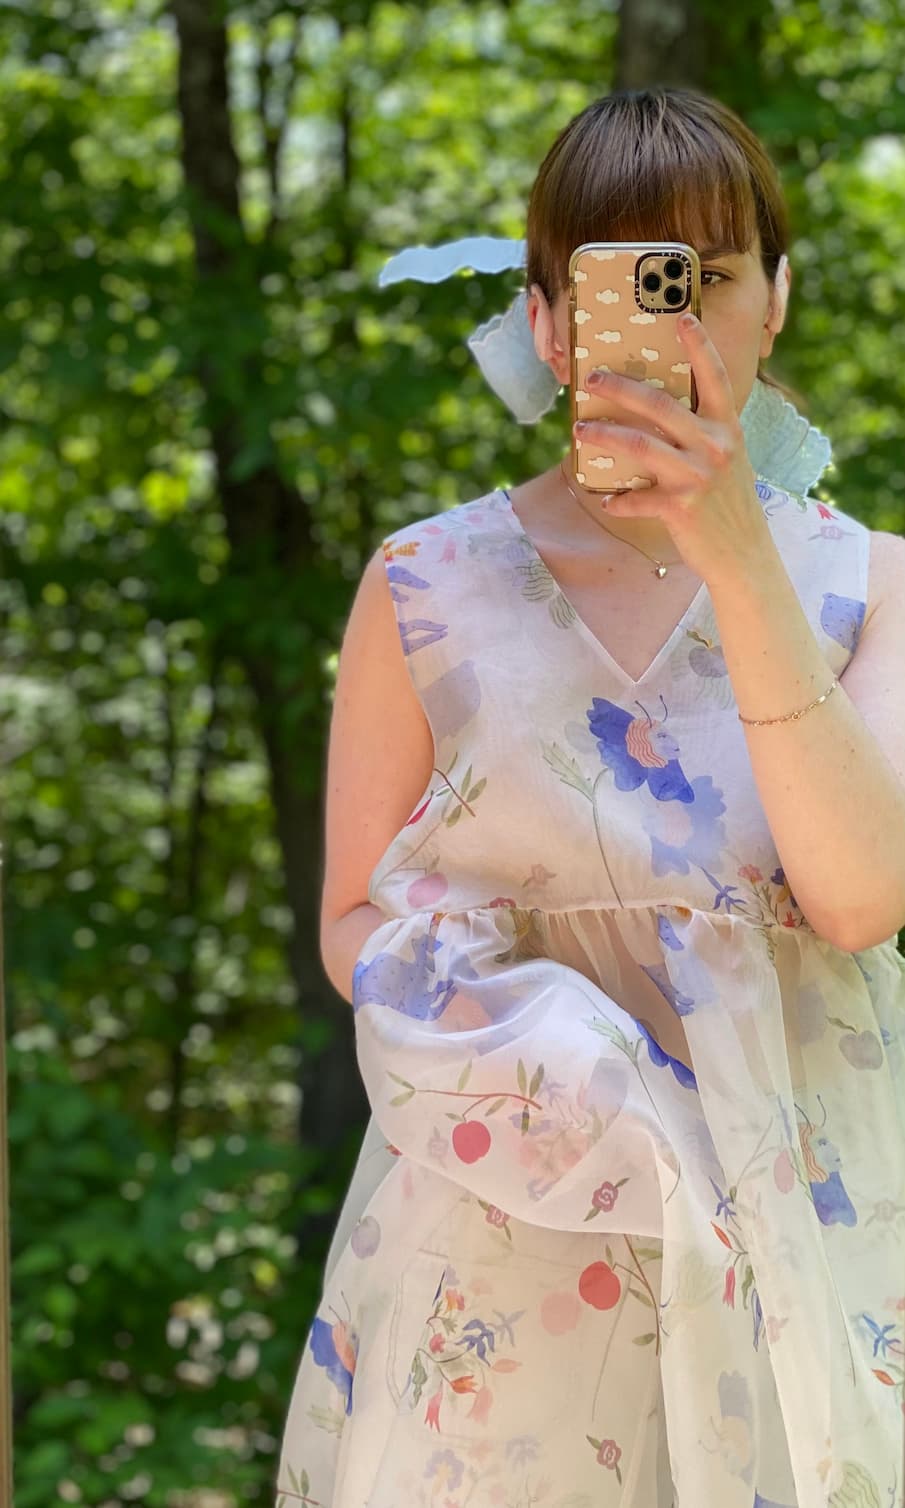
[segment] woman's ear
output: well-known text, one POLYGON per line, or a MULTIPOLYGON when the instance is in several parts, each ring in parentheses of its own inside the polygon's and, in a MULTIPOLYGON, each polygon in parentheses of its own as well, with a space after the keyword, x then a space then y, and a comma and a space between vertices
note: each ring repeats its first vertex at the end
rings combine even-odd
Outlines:
POLYGON ((787 254, 782 254, 778 264, 775 279, 770 291, 770 305, 762 333, 759 355, 763 359, 771 354, 776 335, 782 330, 785 320, 791 283, 791 268, 787 254))
POLYGON ((570 378, 568 349, 564 349, 557 336, 554 315, 543 292, 537 284, 532 284, 527 295, 527 317, 533 334, 536 355, 550 367, 561 386, 569 384, 570 378))

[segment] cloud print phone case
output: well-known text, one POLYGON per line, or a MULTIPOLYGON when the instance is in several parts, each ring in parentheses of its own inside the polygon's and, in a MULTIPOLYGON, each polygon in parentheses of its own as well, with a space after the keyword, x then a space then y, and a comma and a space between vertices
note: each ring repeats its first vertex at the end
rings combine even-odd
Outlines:
MULTIPOLYGON (((569 260, 570 396, 571 420, 609 418, 630 422, 604 398, 586 390, 587 373, 595 369, 611 370, 665 389, 692 411, 697 408, 697 396, 690 361, 677 330, 677 315, 688 309, 700 318, 700 261, 693 247, 678 241, 641 243, 587 242, 574 249, 569 260)), ((576 480, 589 492, 610 492, 639 489, 652 485, 655 478, 629 470, 602 446, 577 439, 573 432, 571 460, 576 480)))

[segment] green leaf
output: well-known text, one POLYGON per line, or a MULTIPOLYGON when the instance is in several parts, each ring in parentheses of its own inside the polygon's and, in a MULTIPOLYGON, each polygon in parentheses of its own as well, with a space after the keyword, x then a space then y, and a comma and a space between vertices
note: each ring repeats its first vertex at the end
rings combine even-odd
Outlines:
POLYGON ((633 1297, 650 1307, 654 1307, 654 1302, 646 1290, 629 1286, 629 1290, 633 1297))

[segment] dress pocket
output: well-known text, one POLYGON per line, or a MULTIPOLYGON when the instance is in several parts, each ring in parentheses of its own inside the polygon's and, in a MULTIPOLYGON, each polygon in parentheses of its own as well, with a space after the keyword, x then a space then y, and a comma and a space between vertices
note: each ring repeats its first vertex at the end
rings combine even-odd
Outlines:
POLYGON ((560 1420, 574 1423, 588 1414, 605 1368, 609 1369, 606 1386, 612 1387, 619 1373, 618 1348, 622 1342, 631 1347, 635 1330, 620 1326, 630 1285, 619 1270, 621 1238, 543 1230, 510 1220, 494 1226, 498 1213, 474 1200, 485 1233, 471 1221, 461 1240, 447 1241, 447 1250, 421 1248, 410 1257, 396 1284, 389 1336, 387 1381, 398 1412, 411 1414, 444 1438, 465 1445, 472 1441, 545 1433, 560 1420), (518 1247, 523 1232, 526 1250, 518 1247), (614 1262, 607 1262, 607 1243, 614 1262))

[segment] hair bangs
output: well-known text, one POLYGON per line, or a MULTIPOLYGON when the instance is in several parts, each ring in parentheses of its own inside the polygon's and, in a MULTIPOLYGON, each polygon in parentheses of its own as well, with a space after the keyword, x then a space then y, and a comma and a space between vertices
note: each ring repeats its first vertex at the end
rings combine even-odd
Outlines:
POLYGON ((595 102, 566 126, 543 161, 532 192, 527 219, 528 283, 537 282, 551 304, 568 286, 568 260, 575 247, 588 241, 684 241, 700 253, 745 252, 753 247, 759 234, 765 266, 776 265, 786 233, 782 203, 775 172, 756 136, 726 107, 690 90, 666 89, 613 94, 595 102))

